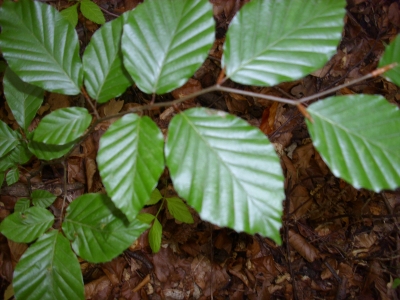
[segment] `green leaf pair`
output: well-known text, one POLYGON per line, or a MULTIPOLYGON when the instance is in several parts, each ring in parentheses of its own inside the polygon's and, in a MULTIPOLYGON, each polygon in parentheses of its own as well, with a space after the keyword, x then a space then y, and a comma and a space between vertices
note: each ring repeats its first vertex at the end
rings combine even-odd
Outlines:
MULTIPOLYGON (((158 189, 155 189, 152 193, 149 201, 145 204, 149 205, 153 205, 160 201, 159 200, 163 199, 167 203, 167 207, 172 216, 178 221, 190 224, 194 222, 193 218, 186 204, 179 197, 164 198, 158 189)), ((164 203, 163 201, 156 215, 146 213, 142 213, 137 216, 137 219, 145 223, 150 224, 152 223, 152 226, 150 230, 148 235, 149 243, 153 253, 157 253, 160 249, 161 245, 162 233, 162 226, 157 217, 164 203)))
POLYGON ((35 206, 30 208, 30 200, 25 198, 19 199, 16 204, 14 209, 14 213, 5 218, 0 225, 0 231, 9 239, 21 243, 29 243, 35 240, 50 228, 54 222, 54 215, 45 209, 55 201, 56 196, 45 190, 34 190, 31 196, 32 202, 35 206))
MULTIPOLYGON (((266 234, 278 242, 280 238, 279 232, 281 212, 281 201, 284 197, 283 186, 283 176, 278 158, 272 146, 261 132, 244 121, 229 114, 207 109, 190 109, 174 117, 171 121, 165 150, 166 164, 169 169, 175 188, 180 196, 198 211, 203 219, 211 221, 220 226, 227 226, 243 232, 266 234)), ((151 119, 133 114, 128 114, 111 125, 101 139, 97 160, 101 177, 108 193, 117 207, 122 210, 129 220, 134 220, 139 212, 150 198, 165 165, 164 158, 164 141, 161 131, 151 119)))
POLYGON ((82 0, 77 3, 61 11, 61 15, 70 22, 73 27, 76 27, 78 22, 78 6, 80 6, 80 10, 83 16, 93 22, 101 25, 105 23, 105 19, 103 14, 99 6, 95 3, 90 0, 82 0))

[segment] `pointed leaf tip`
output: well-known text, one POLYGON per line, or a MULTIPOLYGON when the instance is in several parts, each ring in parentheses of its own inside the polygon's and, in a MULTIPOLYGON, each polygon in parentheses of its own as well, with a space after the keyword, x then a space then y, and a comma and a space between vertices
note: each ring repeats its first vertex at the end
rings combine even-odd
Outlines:
POLYGON ((298 79, 322 67, 334 54, 341 38, 346 4, 344 0, 252 0, 239 11, 230 24, 226 37, 222 62, 222 66, 226 68, 226 76, 239 83, 244 84, 263 86, 271 86, 286 81, 298 79))
POLYGON ((24 81, 50 91, 71 95, 79 94, 82 83, 82 66, 79 55, 79 45, 77 33, 72 25, 53 7, 38 1, 21 0, 19 1, 5 1, 0 9, 0 21, 2 28, 0 39, 0 46, 4 57, 13 71, 24 81))
POLYGON ((128 114, 123 117, 111 125, 101 138, 97 159, 100 174, 106 190, 115 205, 127 216, 128 220, 132 221, 150 198, 152 192, 156 186, 159 178, 164 169, 164 157, 163 153, 164 139, 161 131, 153 121, 148 117, 140 117, 135 114, 128 114))
POLYGON ((395 84, 400 87, 400 35, 398 35, 386 48, 384 53, 379 63, 379 67, 381 67, 394 63, 398 64, 393 68, 382 75, 384 76, 395 84))
POLYGON ((130 14, 124 28, 122 39, 122 48, 125 66, 139 88, 146 93, 154 93, 161 94, 169 92, 181 86, 190 78, 206 59, 214 40, 215 23, 213 17, 212 5, 206 0, 183 0, 179 1, 167 0, 153 0, 142 3, 130 14))
POLYGON ((313 124, 307 120, 307 125, 314 145, 335 176, 342 178, 357 188, 365 188, 378 192, 384 189, 394 189, 400 186, 400 110, 386 101, 381 95, 356 95, 332 97, 312 104, 307 109, 314 120, 313 124))

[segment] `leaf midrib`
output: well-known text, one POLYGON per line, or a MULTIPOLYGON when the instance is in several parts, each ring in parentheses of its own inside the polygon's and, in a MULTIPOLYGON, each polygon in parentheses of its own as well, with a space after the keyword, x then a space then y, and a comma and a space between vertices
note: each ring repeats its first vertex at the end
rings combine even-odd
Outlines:
MULTIPOLYGON (((279 39, 278 39, 274 42, 270 44, 266 47, 261 50, 250 58, 243 62, 237 67, 235 71, 230 74, 227 78, 231 78, 237 73, 244 69, 250 64, 264 53, 268 52, 270 50, 275 46, 286 39, 289 35, 290 36, 295 32, 303 29, 305 24, 311 22, 315 20, 315 18, 311 18, 307 20, 306 20, 300 25, 296 28, 291 31, 289 31, 279 39)), ((314 15, 319 17, 320 19, 320 15, 316 14, 314 15)), ((331 28, 334 26, 330 27, 331 28)))

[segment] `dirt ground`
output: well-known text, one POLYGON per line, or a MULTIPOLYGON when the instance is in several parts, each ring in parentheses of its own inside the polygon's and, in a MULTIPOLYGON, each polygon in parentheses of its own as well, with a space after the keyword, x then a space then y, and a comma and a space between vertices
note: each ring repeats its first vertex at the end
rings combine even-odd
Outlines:
MULTIPOLYGON (((163 226, 162 248, 156 255, 151 253, 146 233, 122 255, 108 263, 95 265, 81 260, 81 268, 84 276, 86 297, 90 299, 330 299, 400 299, 400 289, 391 287, 394 280, 400 277, 400 189, 377 194, 366 190, 357 190, 332 174, 312 145, 302 116, 296 108, 285 104, 231 94, 214 92, 181 104, 180 109, 198 106, 220 109, 239 116, 261 129, 275 145, 285 174, 285 194, 283 224, 281 231, 283 244, 279 246, 269 239, 257 235, 252 236, 203 222, 193 210, 194 224, 179 224, 164 210, 158 218, 163 226)), ((300 80, 266 88, 243 86, 227 81, 226 86, 294 99, 305 97, 366 74, 375 69, 384 48, 400 31, 400 1, 386 0, 348 0, 343 37, 337 53, 324 68, 300 80)), ((156 102, 167 101, 214 84, 220 71, 220 61, 224 39, 230 21, 238 9, 247 1, 233 0, 212 0, 217 27, 215 43, 207 60, 186 85, 173 93, 157 97, 156 102)), ((95 160, 99 139, 109 125, 105 124, 97 129, 68 160, 69 200, 87 192, 103 191, 95 160)), ((0 289, 2 294, 12 280, 13 268, 27 246, 15 243, 0 235, 0 289)), ((379 77, 341 90, 336 94, 381 94, 391 103, 400 106, 400 88, 379 77)), ((150 97, 133 86, 122 96, 99 107, 102 116, 110 115, 150 101, 150 97)), ((63 171, 62 164, 44 167, 42 174, 32 184, 59 194, 63 171)), ((18 197, 27 192, 25 183, 23 179, 12 188, 2 188, 0 196, 0 221, 10 214, 18 197)), ((35 124, 47 113, 61 107, 76 105, 81 98, 48 93, 35 124)), ((107 20, 112 20, 117 15, 136 6, 139 1, 119 0, 95 0, 103 9, 107 20)), ((81 17, 77 29, 82 46, 86 45, 98 26, 81 17)), ((165 132, 174 111, 167 108, 144 113, 152 117, 165 132)), ((2 96, 0 100, 0 119, 12 126, 17 126, 2 96)), ((157 187, 169 196, 175 194, 166 171, 157 187)), ((59 218, 62 202, 60 197, 50 209, 59 218)), ((33 160, 21 174, 38 169, 39 162, 33 160)), ((66 1, 55 1, 51 4, 61 9, 71 5, 66 1)), ((144 209, 155 214, 158 205, 144 209)))

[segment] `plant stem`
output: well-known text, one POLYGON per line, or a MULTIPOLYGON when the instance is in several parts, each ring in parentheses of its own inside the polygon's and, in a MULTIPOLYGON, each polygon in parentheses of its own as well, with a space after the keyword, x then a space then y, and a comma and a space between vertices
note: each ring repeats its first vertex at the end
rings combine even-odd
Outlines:
POLYGON ((151 110, 158 107, 173 106, 177 104, 181 103, 195 97, 211 92, 220 90, 218 89, 220 88, 216 85, 212 85, 214 86, 209 87, 197 92, 190 94, 178 99, 171 101, 156 103, 152 104, 148 104, 140 106, 133 107, 133 108, 127 111, 110 116, 108 116, 99 120, 100 122, 105 121, 109 119, 120 117, 130 113, 147 110, 151 110))
POLYGON ((68 156, 66 156, 62 163, 63 165, 64 170, 63 179, 63 186, 64 184, 63 191, 63 201, 61 209, 61 215, 60 213, 61 223, 63 220, 63 214, 66 200, 67 194, 67 160, 68 156))
POLYGON ((270 95, 266 95, 254 92, 245 91, 238 89, 221 86, 219 86, 221 85, 217 86, 219 91, 223 91, 225 92, 238 94, 247 96, 265 99, 293 105, 296 105, 298 101, 285 98, 278 97, 270 95))
MULTIPOLYGON (((121 117, 127 114, 146 110, 150 110, 159 107, 173 106, 201 95, 212 92, 217 91, 240 94, 241 95, 265 99, 298 106, 302 103, 315 99, 317 99, 346 87, 370 78, 378 76, 398 65, 395 63, 385 66, 356 79, 316 94, 296 100, 257 93, 253 92, 245 91, 238 89, 226 87, 217 84, 194 93, 190 94, 178 99, 171 101, 156 103, 152 103, 135 107, 127 111, 110 116, 100 118, 96 109, 83 86, 81 90, 86 100, 92 108, 97 119, 83 136, 77 140, 75 146, 63 157, 67 157, 72 153, 73 149, 88 137, 93 132, 95 127, 100 123, 109 119, 121 117)), ((225 83, 225 78, 220 81, 225 83)))
POLYGON ((299 100, 300 104, 311 100, 316 99, 321 97, 332 93, 341 89, 355 84, 370 78, 379 76, 385 72, 397 66, 397 62, 389 65, 377 69, 361 77, 348 82, 332 88, 322 92, 303 98, 299 100))
POLYGON ((86 101, 91 107, 93 111, 93 112, 97 119, 100 119, 100 117, 96 108, 92 102, 92 100, 87 93, 84 87, 83 88, 82 86, 81 91, 86 101))

